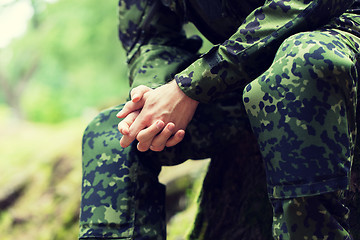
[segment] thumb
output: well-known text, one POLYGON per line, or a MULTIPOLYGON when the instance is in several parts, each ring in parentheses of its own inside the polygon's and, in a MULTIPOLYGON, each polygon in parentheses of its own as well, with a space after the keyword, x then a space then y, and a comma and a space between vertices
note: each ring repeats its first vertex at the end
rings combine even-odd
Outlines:
POLYGON ((140 86, 133 88, 130 93, 131 98, 132 102, 134 102, 135 103, 140 101, 145 93, 151 90, 152 90, 152 89, 144 85, 140 85, 140 86))
POLYGON ((121 111, 117 113, 116 117, 120 118, 124 118, 129 114, 132 112, 139 110, 143 107, 144 103, 144 101, 132 102, 134 101, 128 101, 124 106, 121 111))

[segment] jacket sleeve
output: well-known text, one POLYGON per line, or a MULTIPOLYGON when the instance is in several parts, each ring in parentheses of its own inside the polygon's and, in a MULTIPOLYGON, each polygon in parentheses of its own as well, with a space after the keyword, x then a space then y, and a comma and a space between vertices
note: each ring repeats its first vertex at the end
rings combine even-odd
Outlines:
POLYGON ((197 53, 202 43, 201 38, 187 38, 182 30, 183 24, 183 20, 168 8, 162 5, 161 0, 119 0, 119 37, 126 52, 129 74, 130 86, 133 88, 140 85, 145 85, 152 88, 155 88, 173 79, 174 75, 186 67, 198 57, 197 53))
POLYGON ((185 94, 194 99, 205 103, 210 102, 227 93, 238 90, 242 90, 245 85, 253 80, 266 70, 270 65, 280 44, 288 37, 295 33, 302 31, 306 31, 318 28, 324 25, 333 17, 339 16, 349 8, 354 1, 352 0, 268 0, 265 4, 252 12, 234 34, 230 38, 220 45, 215 46, 184 70, 175 76, 176 81, 185 94))

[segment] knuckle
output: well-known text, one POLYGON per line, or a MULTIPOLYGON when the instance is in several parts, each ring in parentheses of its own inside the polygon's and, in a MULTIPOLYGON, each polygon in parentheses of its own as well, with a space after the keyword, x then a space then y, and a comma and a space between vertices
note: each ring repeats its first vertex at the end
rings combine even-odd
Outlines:
POLYGON ((166 147, 170 147, 174 146, 174 144, 170 142, 168 142, 167 144, 166 142, 166 147))
POLYGON ((144 142, 146 140, 143 134, 141 133, 139 133, 136 137, 136 139, 140 142, 144 142))
POLYGON ((140 144, 140 142, 137 147, 140 152, 144 152, 148 150, 148 147, 143 145, 144 144, 140 144))
POLYGON ((164 146, 151 146, 151 150, 157 152, 159 152, 163 150, 164 148, 164 146))
POLYGON ((125 140, 127 139, 123 139, 123 137, 120 141, 120 145, 124 148, 125 148, 130 144, 125 140))
POLYGON ((125 111, 129 108, 130 108, 130 106, 131 102, 126 102, 123 108, 124 112, 125 111))
POLYGON ((169 140, 166 144, 166 147, 171 147, 176 145, 180 142, 182 141, 182 137, 176 136, 173 137, 173 138, 169 140))
POLYGON ((135 140, 136 137, 135 136, 131 131, 127 136, 127 140, 128 138, 130 142, 131 141, 135 140))
POLYGON ((142 115, 142 120, 143 124, 144 124, 148 126, 152 125, 151 124, 152 116, 147 114, 143 116, 142 115))
POLYGON ((164 145, 159 141, 154 141, 152 144, 153 147, 158 148, 164 145))
POLYGON ((166 138, 167 136, 167 138, 171 136, 173 133, 173 131, 172 130, 167 128, 166 130, 165 128, 164 134, 166 138))
POLYGON ((151 134, 151 132, 149 133, 148 131, 144 132, 145 131, 140 131, 136 137, 136 138, 139 142, 146 143, 150 138, 149 134, 151 134))

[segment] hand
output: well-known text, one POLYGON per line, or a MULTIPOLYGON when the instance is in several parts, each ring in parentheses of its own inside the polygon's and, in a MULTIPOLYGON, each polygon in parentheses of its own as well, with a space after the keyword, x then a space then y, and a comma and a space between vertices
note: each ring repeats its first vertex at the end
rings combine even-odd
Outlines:
MULTIPOLYGON (((166 145, 168 147, 175 145, 180 142, 183 138, 185 134, 185 130, 179 130, 172 136, 175 125, 169 122, 163 130, 164 125, 164 121, 157 121, 146 129, 141 131, 138 140, 140 139, 140 143, 138 145, 139 151, 145 151, 149 148, 148 145, 150 144, 150 149, 154 151, 162 151, 166 145), (143 150, 142 146, 147 145, 143 150), (148 141, 154 140, 152 143, 148 141), (162 130, 161 134, 159 132, 162 130), (156 138, 154 136, 157 134, 156 138), (169 141, 168 140, 171 137, 169 141)), ((132 89, 131 94, 131 101, 127 102, 124 107, 117 115, 120 118, 124 118, 118 125, 118 129, 122 135, 129 135, 129 129, 131 125, 139 114, 140 110, 144 106, 144 101, 143 97, 145 93, 151 91, 152 89, 142 85, 132 89)), ((126 141, 127 137, 122 137, 120 143, 122 147, 127 147, 126 141)))
MULTIPOLYGON (((164 146, 169 147, 174 146, 183 140, 183 139, 185 135, 185 131, 181 129, 179 130, 173 135, 175 127, 174 123, 170 122, 164 127, 160 133, 159 133, 154 130, 152 130, 154 124, 150 126, 150 127, 140 131, 136 138, 139 142, 137 147, 139 151, 146 151, 149 149, 153 151, 161 151, 166 147, 164 146)), ((158 124, 158 121, 155 123, 158 124)))
MULTIPOLYGON (((129 114, 142 108, 144 104, 144 100, 143 97, 146 92, 152 91, 152 89, 146 86, 142 85, 139 86, 131 90, 130 94, 131 100, 126 103, 123 108, 117 115, 118 118, 126 118, 129 114)), ((123 135, 123 131, 121 128, 122 126, 126 127, 124 126, 130 127, 130 125, 124 124, 126 125, 122 125, 120 121, 118 128, 119 130, 123 135)), ((135 119, 136 118, 132 119, 135 120, 135 119)), ((126 119, 122 120, 123 121, 126 119)))
POLYGON ((128 135, 129 133, 129 129, 132 124, 135 120, 138 115, 139 115, 140 111, 138 109, 137 111, 131 112, 121 121, 119 122, 118 127, 119 132, 123 135, 128 135))
POLYGON ((140 113, 131 124, 127 124, 129 127, 129 134, 124 135, 120 142, 122 147, 128 147, 135 138, 139 141, 138 148, 141 151, 145 151, 149 149, 156 151, 160 151, 166 146, 174 146, 182 140, 184 136, 186 127, 192 118, 197 107, 198 102, 188 97, 180 90, 175 81, 173 81, 168 84, 162 86, 154 90, 145 92, 137 103, 132 102, 128 102, 123 109, 117 116, 121 118, 126 116, 131 112, 141 109, 140 113), (152 126, 158 119, 167 125, 159 135, 156 127, 152 126), (169 138, 175 131, 176 133, 173 137, 169 138))

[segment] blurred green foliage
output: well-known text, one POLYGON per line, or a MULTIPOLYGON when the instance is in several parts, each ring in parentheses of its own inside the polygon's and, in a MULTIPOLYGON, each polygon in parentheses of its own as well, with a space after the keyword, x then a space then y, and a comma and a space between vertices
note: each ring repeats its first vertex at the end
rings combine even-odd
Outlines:
MULTIPOLYGON (((9 113, 9 109, 0 107, 0 232, 0 240, 77 240, 80 206, 81 178, 81 136, 88 120, 77 118, 55 124, 24 122, 14 121, 6 117, 9 113)), ((163 169, 161 179, 167 186, 168 193, 175 191, 185 192, 186 205, 185 210, 174 215, 168 224, 168 240, 184 240, 191 230, 197 210, 197 199, 202 185, 202 181, 207 167, 207 162, 194 161, 176 166, 163 169), (195 183, 189 186, 189 178, 195 183), (171 185, 177 186, 173 191, 171 185)), ((179 204, 175 202, 171 204, 179 204)))
MULTIPOLYGON (((80 116, 95 108, 97 110, 124 102, 128 94, 129 86, 127 78, 126 55, 117 36, 117 1, 75 0, 59 0, 51 4, 47 3, 43 0, 31 0, 34 11, 33 17, 29 22, 28 30, 25 35, 15 40, 7 48, 0 48, 0 104, 10 106, 15 116, 32 121, 54 123, 80 116)), ((187 25, 186 30, 190 36, 197 32, 192 25, 187 25)), ((203 48, 204 52, 211 45, 206 40, 203 48)), ((6 11, 6 7, 0 5, 0 10, 6 11)))
MULTIPOLYGON (((21 113, 24 118, 32 121, 45 122, 59 122, 74 117, 81 116, 87 109, 95 107, 102 108, 111 104, 117 104, 124 101, 128 91, 127 74, 125 54, 117 37, 117 3, 112 1, 80 0, 75 1, 67 0, 61 0, 52 4, 38 5, 42 1, 37 1, 38 10, 29 24, 27 33, 22 37, 12 42, 12 44, 4 49, 0 49, 0 72, 9 84, 13 91, 17 93, 11 98, 18 98, 19 106, 10 106, 21 113), (21 84, 26 86, 22 92, 14 91, 21 84), (21 83, 21 79, 28 78, 21 83)), ((0 103, 9 104, 9 98, 3 87, 0 93, 0 103)))
MULTIPOLYGON (((22 240, 77 239, 81 183, 81 141, 82 133, 90 119, 102 109, 124 102, 128 94, 129 87, 127 79, 126 56, 117 37, 117 1, 79 0, 58 0, 53 3, 43 0, 8 0, 9 4, 25 1, 31 3, 34 13, 33 17, 29 22, 27 32, 19 38, 14 40, 6 48, 0 48, 0 210, 0 238, 6 240, 22 240)), ((196 197, 201 187, 202 175, 200 170, 195 185, 188 190, 189 208, 172 220, 169 226, 169 239, 183 239, 190 228, 197 208, 196 197)), ((191 25, 187 25, 186 30, 192 35, 197 30, 191 25)), ((4 5, 0 2, 0 13, 7 10, 8 4, 4 5)), ((207 41, 204 50, 211 45, 207 41)))
MULTIPOLYGON (((0 122, 0 176, 0 239, 5 240, 34 240, 77 239, 81 183, 81 162, 80 158, 81 152, 81 133, 85 124, 83 120, 73 120, 58 124, 37 124, 24 122, 20 124, 14 122, 10 123, 2 118, 0 122)), ((4 113, 4 109, 0 109, 0 118, 4 113)))

